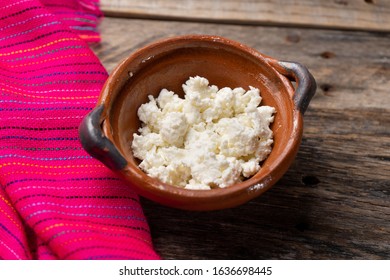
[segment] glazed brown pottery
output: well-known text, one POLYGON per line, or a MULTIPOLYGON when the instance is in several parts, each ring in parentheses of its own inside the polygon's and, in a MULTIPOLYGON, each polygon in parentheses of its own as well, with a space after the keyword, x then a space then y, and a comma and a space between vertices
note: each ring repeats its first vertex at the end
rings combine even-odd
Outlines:
POLYGON ((84 148, 92 155, 122 176, 135 191, 145 197, 167 206, 190 210, 214 210, 237 206, 259 196, 273 186, 288 169, 298 150, 302 135, 303 114, 316 90, 315 80, 304 66, 293 62, 282 62, 264 55, 255 50, 229 39, 214 36, 188 35, 166 39, 149 45, 135 52, 118 65, 105 83, 95 109, 85 118, 80 126, 80 138, 84 148), (274 133, 274 142, 272 152, 262 164, 260 171, 252 177, 242 182, 225 188, 208 190, 188 190, 168 185, 148 176, 138 167, 139 161, 133 157, 131 148, 132 134, 136 133, 141 124, 137 116, 137 111, 141 104, 148 102, 148 95, 157 96, 163 87, 183 95, 182 85, 189 77, 198 75, 207 78, 210 83, 219 87, 242 87, 247 90, 251 86, 261 89, 262 105, 274 106, 277 112, 271 128, 274 133), (296 82, 296 88, 291 84, 290 79, 296 82))

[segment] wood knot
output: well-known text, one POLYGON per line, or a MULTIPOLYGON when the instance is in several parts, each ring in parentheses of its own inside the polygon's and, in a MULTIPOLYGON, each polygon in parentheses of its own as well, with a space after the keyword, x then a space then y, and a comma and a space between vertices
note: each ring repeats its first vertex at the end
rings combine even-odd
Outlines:
POLYGON ((308 175, 307 176, 303 176, 302 179, 302 183, 305 185, 311 186, 316 185, 320 183, 320 181, 316 176, 308 175))
POLYGON ((300 41, 300 36, 297 34, 291 34, 287 35, 286 39, 288 42, 297 43, 300 41))
POLYGON ((335 57, 335 54, 334 53, 329 51, 324 51, 326 52, 322 52, 320 56, 325 59, 329 59, 335 57))
POLYGON ((331 84, 325 83, 321 85, 320 86, 320 87, 322 90, 324 94, 324 95, 331 96, 333 96, 329 93, 333 90, 333 86, 331 84))

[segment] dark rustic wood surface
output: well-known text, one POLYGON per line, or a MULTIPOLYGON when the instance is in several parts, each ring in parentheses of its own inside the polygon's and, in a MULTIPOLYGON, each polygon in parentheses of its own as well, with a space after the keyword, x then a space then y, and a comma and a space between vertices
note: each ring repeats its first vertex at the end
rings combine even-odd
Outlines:
POLYGON ((199 33, 221 35, 241 42, 277 59, 298 61, 308 67, 317 80, 318 89, 304 117, 304 132, 300 151, 290 169, 271 190, 254 200, 237 208, 210 212, 191 212, 168 208, 144 199, 142 203, 150 226, 155 248, 162 258, 169 259, 390 259, 390 34, 349 31, 200 23, 114 18, 107 17, 101 22, 102 42, 93 48, 109 72, 125 57, 135 50, 157 39, 178 34, 199 33))
POLYGON ((102 10, 109 15, 127 17, 174 19, 189 21, 201 21, 225 23, 256 24, 299 26, 305 26, 327 28, 369 30, 390 32, 390 1, 382 0, 303 0, 285 0, 281 1, 269 0, 196 0, 179 1, 175 0, 155 0, 151 1, 139 0, 100 0, 102 10))

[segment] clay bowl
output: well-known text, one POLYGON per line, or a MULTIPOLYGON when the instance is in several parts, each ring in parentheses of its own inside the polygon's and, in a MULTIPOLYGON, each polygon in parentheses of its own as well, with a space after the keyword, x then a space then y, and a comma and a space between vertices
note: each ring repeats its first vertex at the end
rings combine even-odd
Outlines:
POLYGON ((170 38, 156 42, 144 47, 133 53, 117 66, 105 83, 95 109, 85 117, 79 129, 81 142, 86 151, 115 171, 140 195, 167 206, 190 210, 214 210, 237 206, 257 197, 272 187, 288 169, 298 150, 302 135, 303 114, 316 90, 315 80, 305 67, 300 64, 292 62, 282 62, 264 55, 253 49, 231 40, 214 36, 189 35, 170 38), (271 128, 274 134, 274 142, 272 151, 257 174, 243 182, 224 188, 208 190, 188 190, 169 185, 147 175, 138 167, 139 161, 132 156, 131 143, 133 135, 141 125, 137 115, 138 108, 147 101, 150 94, 157 96, 162 88, 166 88, 179 94, 182 90, 181 86, 189 77, 197 75, 202 76, 220 88, 227 86, 232 88, 239 87, 247 89, 251 86, 259 88, 262 96, 262 105, 274 106, 277 112, 271 128), (295 88, 290 81, 296 81, 295 88))

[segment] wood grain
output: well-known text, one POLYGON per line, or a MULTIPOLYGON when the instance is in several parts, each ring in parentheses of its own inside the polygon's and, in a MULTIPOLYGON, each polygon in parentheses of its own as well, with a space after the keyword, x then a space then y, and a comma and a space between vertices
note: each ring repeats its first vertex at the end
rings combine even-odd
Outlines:
POLYGON ((150 225, 156 250, 164 259, 390 259, 390 51, 390 34, 343 31, 201 23, 181 23, 165 21, 105 18, 101 24, 102 43, 93 48, 109 72, 117 63, 136 49, 162 37, 191 33, 203 33, 220 35, 239 41, 277 59, 298 61, 308 67, 317 80, 318 89, 306 113, 303 138, 300 150, 292 166, 272 190, 252 201, 237 208, 211 212, 187 212, 161 206, 142 198, 144 210, 150 225))
POLYGON ((116 16, 123 16, 141 18, 170 19, 196 21, 212 21, 228 23, 305 26, 327 28, 383 31, 390 32, 390 1, 339 0, 320 0, 314 1, 308 0, 292 1, 246 0, 240 1, 234 0, 222 1, 192 0, 184 1, 166 0, 154 1, 132 0, 101 0, 101 8, 107 15, 116 16))

